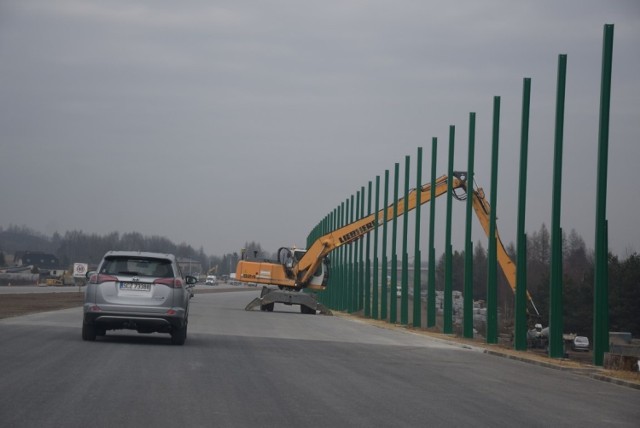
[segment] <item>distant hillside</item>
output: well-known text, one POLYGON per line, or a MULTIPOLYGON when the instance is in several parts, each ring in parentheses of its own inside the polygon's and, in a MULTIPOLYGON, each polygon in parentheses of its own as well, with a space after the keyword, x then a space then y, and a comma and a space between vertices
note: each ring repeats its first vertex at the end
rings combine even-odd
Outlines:
POLYGON ((10 264, 16 252, 29 251, 40 251, 55 254, 64 267, 78 260, 90 263, 98 263, 107 250, 134 250, 172 253, 179 257, 188 257, 199 261, 204 266, 208 266, 210 262, 208 257, 202 249, 196 250, 185 243, 175 244, 167 238, 156 236, 148 237, 136 232, 124 233, 113 232, 105 235, 87 234, 81 231, 68 231, 63 235, 56 233, 51 237, 42 234, 24 226, 20 227, 12 225, 5 229, 0 227, 0 252, 5 255, 6 263, 10 264))

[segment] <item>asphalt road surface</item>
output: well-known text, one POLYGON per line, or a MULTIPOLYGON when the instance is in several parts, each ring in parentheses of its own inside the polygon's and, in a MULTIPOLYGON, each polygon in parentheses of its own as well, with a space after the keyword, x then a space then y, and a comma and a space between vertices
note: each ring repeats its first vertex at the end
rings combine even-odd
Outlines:
POLYGON ((386 329, 334 316, 302 315, 297 308, 276 304, 275 312, 244 311, 244 307, 259 291, 198 294, 192 300, 188 338, 184 347, 171 346, 168 334, 140 335, 134 332, 112 332, 94 342, 81 341, 81 308, 77 308, 0 320, 0 426, 13 427, 378 427, 471 426, 475 427, 526 426, 637 427, 640 416, 640 391, 557 370, 488 355, 472 348, 451 344, 408 332, 386 329))

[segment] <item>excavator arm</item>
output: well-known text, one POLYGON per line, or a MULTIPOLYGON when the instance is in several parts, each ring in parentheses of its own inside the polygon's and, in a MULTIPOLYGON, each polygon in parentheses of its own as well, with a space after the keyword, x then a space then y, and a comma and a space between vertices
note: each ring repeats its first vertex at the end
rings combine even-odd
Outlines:
MULTIPOLYGON (((379 211, 324 235, 317 239, 299 260, 282 261, 278 263, 241 260, 238 264, 236 276, 241 281, 267 284, 296 289, 308 288, 316 290, 323 290, 327 284, 313 284, 313 278, 319 271, 327 255, 341 246, 358 240, 385 221, 385 209, 387 221, 393 218, 395 204, 398 217, 405 213, 405 203, 404 198, 400 198, 397 202, 379 211)), ((420 204, 428 203, 431 198, 431 183, 423 185, 420 189, 412 189, 409 193, 407 199, 407 211, 413 210, 417 204, 417 196, 420 191, 420 204)), ((435 196, 437 197, 447 192, 448 177, 444 175, 436 180, 435 196)), ((454 189, 462 188, 466 177, 466 173, 455 173, 452 185, 454 189)))
MULTIPOLYGON (((503 243, 496 228, 495 232, 497 261, 501 268, 508 283, 514 294, 516 293, 516 267, 507 253, 503 243)), ((489 236, 490 232, 490 206, 486 199, 482 188, 477 188, 472 191, 472 204, 477 217, 486 235, 489 236)), ((529 292, 527 290, 527 298, 536 314, 540 315, 529 292)), ((466 188, 467 183, 464 183, 465 190, 467 190, 467 196, 469 193, 466 188)))
MULTIPOLYGON (((337 229, 317 239, 307 251, 306 255, 300 261, 294 271, 299 279, 300 283, 306 283, 311 275, 318 267, 324 257, 340 246, 351 243, 361 238, 379 225, 384 223, 386 209, 386 219, 389 220, 393 218, 395 204, 398 218, 404 214, 405 204, 404 198, 400 198, 397 202, 377 212, 352 223, 337 229)), ((415 209, 418 200, 417 196, 420 192, 420 203, 424 204, 431 200, 431 183, 423 185, 420 189, 412 189, 407 196, 407 212, 415 209)), ((435 180, 435 196, 437 197, 447 192, 448 177, 444 175, 435 180)), ((456 173, 453 178, 453 189, 463 187, 465 173, 456 173)))

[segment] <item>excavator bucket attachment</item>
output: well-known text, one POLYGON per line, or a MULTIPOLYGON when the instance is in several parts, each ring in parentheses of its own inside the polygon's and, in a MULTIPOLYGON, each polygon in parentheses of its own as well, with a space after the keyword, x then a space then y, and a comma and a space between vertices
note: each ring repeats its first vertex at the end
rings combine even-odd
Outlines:
POLYGON ((261 296, 256 298, 245 307, 245 310, 249 311, 257 307, 264 311, 273 311, 273 307, 275 303, 281 303, 287 305, 301 305, 301 313, 310 314, 315 314, 317 310, 324 315, 332 315, 332 311, 316 300, 315 295, 296 291, 288 291, 268 288, 266 286, 262 288, 261 296))

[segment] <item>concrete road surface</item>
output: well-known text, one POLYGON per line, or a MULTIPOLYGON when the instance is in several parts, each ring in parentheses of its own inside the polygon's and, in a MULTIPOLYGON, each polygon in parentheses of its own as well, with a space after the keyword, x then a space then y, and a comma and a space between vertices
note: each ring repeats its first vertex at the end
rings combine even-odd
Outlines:
POLYGON ((184 347, 171 346, 168 334, 140 335, 134 332, 112 332, 94 342, 81 341, 81 312, 79 308, 0 320, 0 419, 0 425, 8 427, 367 427, 449 427, 454 426, 497 427, 529 426, 538 427, 637 427, 640 416, 640 391, 568 373, 488 355, 474 350, 402 331, 389 330, 337 317, 299 314, 298 308, 276 304, 275 312, 244 311, 244 306, 261 292, 257 290, 196 295, 192 301, 188 338, 184 347))

